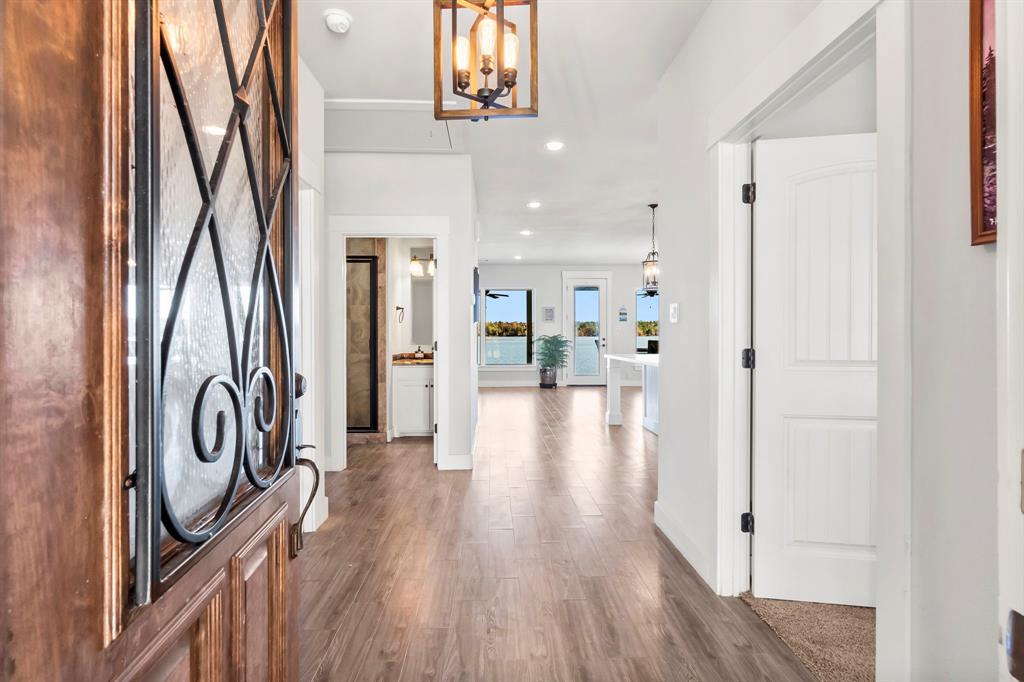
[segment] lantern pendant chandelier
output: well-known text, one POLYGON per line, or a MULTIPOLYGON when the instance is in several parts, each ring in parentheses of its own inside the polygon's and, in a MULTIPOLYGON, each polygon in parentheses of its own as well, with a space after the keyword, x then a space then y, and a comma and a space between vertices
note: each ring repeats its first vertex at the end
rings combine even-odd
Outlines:
POLYGON ((651 228, 652 238, 652 243, 651 250, 642 263, 643 284, 642 289, 646 292, 648 296, 652 296, 657 293, 659 285, 659 255, 656 248, 655 237, 655 211, 658 204, 649 204, 652 214, 652 224, 651 228))
POLYGON ((459 119, 488 120, 492 117, 538 117, 537 62, 537 0, 434 0, 434 113, 437 120, 459 119), (506 17, 506 8, 523 7, 529 11, 529 106, 519 106, 519 77, 521 61, 521 43, 517 25, 506 17), (449 60, 451 65, 450 85, 453 95, 468 101, 468 108, 445 109, 444 92, 445 88, 443 48, 445 42, 442 29, 444 12, 450 12, 451 35, 449 60), (460 16, 464 23, 472 18, 467 37, 459 33, 460 16))

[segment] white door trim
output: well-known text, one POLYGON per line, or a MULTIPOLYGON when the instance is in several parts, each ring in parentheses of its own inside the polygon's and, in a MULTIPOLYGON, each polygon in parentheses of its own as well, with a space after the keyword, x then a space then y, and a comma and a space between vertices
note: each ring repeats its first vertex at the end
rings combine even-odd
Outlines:
MULTIPOLYGON (((568 295, 568 280, 573 279, 599 279, 605 281, 605 293, 604 328, 606 343, 605 350, 607 354, 611 331, 610 327, 612 310, 611 305, 611 292, 613 283, 612 278, 612 271, 602 270, 566 271, 561 272, 562 284, 562 335, 573 343, 574 337, 574 331, 569 321, 571 300, 568 295)), ((568 367, 562 370, 563 380, 568 383, 568 367)))
MULTIPOLYGON (((1000 56, 997 66, 997 119, 999 123, 999 158, 998 191, 999 243, 997 251, 997 385, 998 467, 997 519, 998 531, 998 622, 1005 623, 1009 609, 1024 610, 1024 516, 1021 512, 1021 453, 1024 447, 1024 359, 1019 350, 1024 344, 1024 239, 1024 199, 1019 190, 1024 180, 1024 32, 1024 5, 1016 1, 996 0, 997 52, 1000 56)), ((1001 644, 997 646, 999 679, 1010 680, 1001 644)))
POLYGON ((735 595, 749 588, 748 539, 738 531, 740 513, 749 510, 749 375, 738 369, 739 353, 748 343, 750 304, 749 275, 750 241, 747 206, 741 203, 739 187, 750 179, 746 143, 757 137, 757 128, 812 83, 821 87, 853 51, 863 50, 864 41, 874 35, 877 55, 879 290, 885 293, 879 300, 879 428, 878 441, 879 517, 887 520, 879 527, 876 655, 878 679, 910 679, 911 421, 911 336, 910 91, 910 4, 899 0, 860 0, 848 3, 822 3, 743 84, 758 76, 765 84, 724 100, 724 107, 709 123, 710 145, 718 147, 718 241, 719 277, 714 295, 712 343, 717 346, 717 390, 712 407, 717 417, 717 568, 714 588, 721 595, 735 595), (803 27, 826 19, 833 41, 809 43, 803 27))
MULTIPOLYGON (((449 253, 450 220, 448 216, 357 216, 333 215, 328 217, 326 229, 326 245, 327 262, 344 263, 346 239, 350 237, 415 237, 435 239, 435 255, 439 265, 435 275, 435 337, 439 346, 434 356, 435 380, 435 416, 439 431, 434 440, 435 458, 439 469, 471 469, 471 458, 467 468, 464 456, 452 456, 449 445, 451 413, 450 381, 447 373, 450 367, 450 302, 449 291, 451 275, 449 253)), ((325 307, 340 311, 338 316, 325 315, 327 345, 325 374, 328 414, 346 414, 345 332, 343 322, 345 318, 345 267, 326 267, 325 307)), ((342 469, 347 465, 347 427, 344 419, 327 419, 328 426, 327 438, 329 450, 342 469)))
MULTIPOLYGON (((305 457, 311 457, 324 471, 328 470, 324 423, 324 398, 326 391, 319 378, 322 374, 321 336, 322 320, 320 314, 322 306, 321 272, 318 243, 322 235, 321 224, 323 199, 321 193, 312 185, 302 179, 298 196, 299 208, 298 254, 299 262, 299 344, 297 344, 295 362, 296 370, 309 378, 307 392, 298 403, 302 418, 302 430, 299 442, 313 444, 317 448, 306 452, 305 457)), ((303 531, 310 532, 315 530, 328 518, 328 501, 324 485, 320 485, 304 522, 303 531)), ((307 499, 313 488, 313 474, 304 467, 300 473, 302 499, 307 499)))
POLYGON ((773 50, 738 85, 734 90, 714 107, 708 123, 708 148, 720 142, 742 142, 756 137, 756 131, 768 118, 805 93, 831 83, 849 60, 857 58, 874 33, 874 10, 881 0, 843 0, 843 2, 822 2, 773 50))

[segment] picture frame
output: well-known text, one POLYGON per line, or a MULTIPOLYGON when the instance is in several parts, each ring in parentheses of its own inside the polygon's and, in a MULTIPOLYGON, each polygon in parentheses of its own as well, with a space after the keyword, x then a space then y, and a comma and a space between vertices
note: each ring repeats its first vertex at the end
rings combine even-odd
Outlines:
POLYGON ((971 211, 971 245, 994 243, 997 239, 996 182, 997 172, 996 117, 995 0, 970 0, 970 59, 970 155, 971 211))

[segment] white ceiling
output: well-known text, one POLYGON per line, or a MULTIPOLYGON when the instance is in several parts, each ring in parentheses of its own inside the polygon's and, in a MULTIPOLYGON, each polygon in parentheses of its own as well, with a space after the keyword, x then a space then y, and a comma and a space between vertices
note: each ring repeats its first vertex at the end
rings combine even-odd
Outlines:
MULTIPOLYGON (((650 247, 648 202, 657 201, 656 160, 657 119, 654 99, 657 81, 685 41, 706 6, 708 0, 540 0, 538 13, 540 117, 533 119, 493 120, 486 122, 455 121, 449 124, 452 143, 473 156, 481 225, 480 261, 562 264, 640 262, 650 247), (552 139, 564 140, 566 148, 558 153, 546 151, 543 143, 552 139), (543 202, 539 210, 525 208, 530 200, 543 202), (528 238, 518 233, 526 228, 535 232, 528 238)), ((418 100, 426 103, 432 99, 432 2, 428 0, 299 0, 299 53, 325 88, 327 99, 418 100), (355 18, 351 31, 343 37, 329 32, 322 21, 323 11, 331 6, 346 9, 355 18)), ((410 121, 408 112, 400 120, 427 131, 434 125, 431 105, 421 107, 422 121, 410 121)))

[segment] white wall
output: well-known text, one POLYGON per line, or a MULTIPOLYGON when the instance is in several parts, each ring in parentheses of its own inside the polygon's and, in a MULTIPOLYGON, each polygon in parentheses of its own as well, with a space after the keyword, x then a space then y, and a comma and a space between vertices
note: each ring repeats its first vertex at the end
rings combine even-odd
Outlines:
MULTIPOLYGON (((447 452, 438 452, 438 465, 442 468, 470 468, 475 429, 476 373, 472 316, 472 281, 477 255, 475 190, 470 156, 461 155, 345 153, 327 153, 325 169, 325 197, 328 231, 333 220, 355 216, 394 216, 399 224, 402 217, 444 217, 450 229, 449 251, 443 257, 439 254, 438 267, 445 269, 448 285, 448 299, 436 301, 438 306, 448 305, 450 348, 440 349, 447 359, 447 392, 450 397, 448 412, 440 416, 439 429, 446 428, 443 421, 447 421, 447 452)), ((340 308, 326 311, 329 319, 345 314, 340 308)), ((342 407, 328 404, 329 414, 344 414, 342 407)), ((344 372, 332 370, 335 381, 344 381, 344 372)), ((439 412, 445 398, 439 386, 439 412)))
POLYGON ((912 172, 913 212, 913 345, 911 647, 912 677, 931 680, 994 679, 997 673, 993 647, 1003 615, 996 613, 996 368, 995 247, 970 247, 970 223, 968 111, 968 3, 957 0, 917 0, 913 6, 912 172))
MULTIPOLYGON (((562 271, 609 271, 612 275, 608 296, 611 314, 607 353, 635 353, 635 292, 641 281, 640 255, 635 265, 491 265, 480 265, 481 290, 498 288, 519 289, 533 289, 533 315, 535 335, 563 334, 563 320, 562 271), (542 319, 542 309, 545 305, 555 307, 555 321, 546 323, 542 319), (626 306, 629 319, 625 322, 618 322, 619 306, 626 306)), ((482 366, 479 371, 479 385, 483 387, 510 386, 535 386, 538 382, 537 368, 521 369, 504 369, 482 366)), ((641 377, 637 365, 620 368, 620 375, 626 385, 639 385, 641 377)))
MULTIPOLYGON (((298 360, 295 370, 308 378, 308 391, 298 402, 302 425, 300 443, 315 444, 316 450, 303 450, 302 456, 313 459, 322 471, 330 469, 330 459, 324 434, 324 379, 322 373, 322 336, 319 332, 321 320, 322 282, 320 264, 315 254, 322 252, 323 232, 324 89, 300 58, 298 85, 298 171, 300 183, 299 209, 300 213, 299 242, 300 295, 298 299, 298 323, 296 330, 299 338, 295 352, 298 360)), ((328 516, 328 501, 325 491, 325 483, 322 479, 313 504, 305 520, 304 531, 314 531, 328 516)), ((312 472, 302 467, 300 475, 300 498, 304 504, 313 485, 312 472)))
POLYGON ((661 366, 660 405, 671 406, 672 417, 660 422, 658 492, 655 514, 657 523, 706 581, 714 586, 717 567, 717 453, 715 446, 718 390, 712 379, 717 373, 717 322, 711 312, 717 308, 712 296, 717 279, 717 160, 708 148, 709 118, 715 106, 815 7, 816 3, 797 0, 747 2, 712 2, 659 84, 659 242, 661 262, 661 366), (680 304, 679 324, 668 323, 668 305, 674 301, 680 304))
MULTIPOLYGON (((1024 198, 1018 189, 1024 185, 1024 5, 1014 0, 1003 0, 997 3, 997 119, 999 123, 998 216, 999 226, 997 315, 999 319, 997 372, 998 376, 999 472, 998 516, 999 522, 999 615, 1002 621, 1011 608, 1024 613, 1024 515, 1022 511, 1022 487, 1021 454, 1024 450, 1024 355, 1019 351, 1024 344, 1024 198)), ((1002 680, 1011 680, 1000 646, 996 650, 1002 680)))

